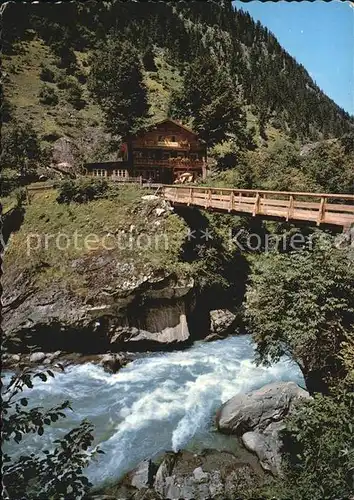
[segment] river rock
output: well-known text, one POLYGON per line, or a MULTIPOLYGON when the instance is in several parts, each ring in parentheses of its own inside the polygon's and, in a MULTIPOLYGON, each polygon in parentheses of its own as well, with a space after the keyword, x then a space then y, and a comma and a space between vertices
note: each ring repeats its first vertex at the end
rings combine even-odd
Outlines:
POLYGON ((116 496, 108 495, 94 495, 89 497, 89 500, 117 500, 117 498, 116 496))
POLYGON ((153 486, 154 490, 164 499, 172 500, 181 498, 191 500, 205 500, 210 498, 217 499, 217 498, 234 500, 241 491, 248 473, 248 477, 255 481, 254 473, 248 464, 242 463, 235 457, 231 453, 213 450, 206 450, 200 454, 193 454, 187 451, 183 451, 176 454, 167 453, 158 469, 155 478, 153 486), (233 481, 228 480, 233 473, 233 481))
POLYGON ((214 333, 213 334, 209 334, 206 338, 205 336, 204 342, 213 342, 219 340, 221 340, 225 337, 214 333))
POLYGON ((45 356, 44 364, 51 364, 61 355, 61 351, 56 351, 54 352, 46 353, 46 358, 45 356))
POLYGON ((172 473, 173 468, 177 458, 177 454, 173 453, 167 453, 161 463, 157 470, 154 482, 154 490, 161 495, 163 495, 165 490, 166 480, 172 473))
POLYGON ((215 334, 219 336, 225 336, 232 332, 235 326, 237 320, 237 316, 228 309, 218 309, 210 311, 210 328, 211 334, 215 334))
POLYGON ((44 361, 46 357, 46 354, 43 352, 35 352, 30 355, 29 360, 32 363, 40 363, 44 361))
POLYGON ((241 435, 246 432, 255 430, 262 431, 271 423, 283 419, 288 413, 294 402, 300 398, 309 398, 309 393, 293 382, 275 382, 266 385, 259 389, 246 394, 238 394, 225 403, 217 413, 216 422, 219 431, 226 433, 241 435))
POLYGON ((203 471, 202 467, 197 467, 193 472, 194 480, 195 478, 196 482, 202 483, 204 482, 208 482, 210 476, 206 473, 203 471))
POLYGON ((127 364, 130 360, 129 358, 122 353, 109 353, 102 356, 99 363, 104 369, 106 371, 110 373, 115 373, 121 368, 127 364))
POLYGON ((222 432, 242 436, 241 441, 248 450, 256 454, 263 469, 269 471, 275 475, 281 474, 281 453, 282 445, 281 432, 285 427, 283 419, 292 409, 295 402, 302 398, 310 398, 308 393, 293 382, 274 382, 247 394, 240 394, 227 401, 217 413, 216 421, 218 429, 222 432))
POLYGON ((141 462, 135 471, 133 471, 131 481, 131 486, 139 490, 146 488, 150 488, 153 482, 153 478, 156 472, 155 467, 151 460, 146 460, 141 462))
POLYGON ((233 454, 227 452, 214 450, 205 450, 199 454, 195 454, 188 451, 181 451, 176 453, 168 452, 159 460, 159 465, 146 459, 132 472, 128 474, 116 485, 101 493, 113 493, 117 499, 148 500, 210 500, 236 500, 244 492, 257 484, 261 484, 264 478, 254 472, 250 465, 237 459, 233 454))
POLYGON ((247 432, 242 435, 242 442, 248 450, 256 454, 263 469, 271 472, 277 475, 281 474, 281 455, 282 441, 280 437, 280 432, 285 429, 285 424, 282 422, 272 422, 265 430, 263 433, 257 432, 247 432))

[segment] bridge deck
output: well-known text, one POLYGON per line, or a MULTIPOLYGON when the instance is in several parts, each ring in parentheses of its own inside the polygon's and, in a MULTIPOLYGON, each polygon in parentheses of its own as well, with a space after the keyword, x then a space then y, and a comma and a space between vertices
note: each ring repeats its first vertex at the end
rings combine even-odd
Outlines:
POLYGON ((337 225, 346 228, 350 227, 354 222, 354 195, 295 192, 287 192, 239 189, 186 186, 166 186, 162 187, 164 198, 174 204, 192 206, 238 214, 250 214, 254 216, 267 216, 271 218, 282 218, 286 220, 314 222, 318 225, 323 224, 337 225))

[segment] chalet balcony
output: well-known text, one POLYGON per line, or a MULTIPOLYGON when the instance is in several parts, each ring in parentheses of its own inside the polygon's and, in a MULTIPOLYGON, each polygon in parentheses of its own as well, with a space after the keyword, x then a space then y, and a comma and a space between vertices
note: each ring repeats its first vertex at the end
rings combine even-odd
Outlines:
POLYGON ((175 168, 187 170, 202 169, 205 164, 202 160, 194 160, 179 158, 173 158, 162 160, 147 159, 139 158, 134 158, 134 167, 154 167, 171 168, 171 169, 175 168))
POLYGON ((134 143, 134 147, 148 147, 155 148, 153 147, 179 149, 183 149, 187 150, 191 148, 191 143, 187 141, 170 141, 166 140, 162 141, 154 140, 144 140, 140 142, 135 144, 134 143))

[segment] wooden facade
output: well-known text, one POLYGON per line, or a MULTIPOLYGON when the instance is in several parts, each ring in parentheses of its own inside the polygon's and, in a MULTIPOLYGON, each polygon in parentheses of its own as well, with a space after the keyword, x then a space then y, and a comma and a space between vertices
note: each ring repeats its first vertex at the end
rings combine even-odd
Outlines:
POLYGON ((207 156, 205 144, 200 140, 197 134, 188 128, 169 118, 156 124, 149 129, 129 138, 123 145, 120 155, 120 161, 95 163, 86 164, 87 174, 99 177, 109 177, 114 180, 142 179, 146 181, 165 184, 182 183, 186 181, 194 181, 198 178, 205 179, 206 175, 207 156))

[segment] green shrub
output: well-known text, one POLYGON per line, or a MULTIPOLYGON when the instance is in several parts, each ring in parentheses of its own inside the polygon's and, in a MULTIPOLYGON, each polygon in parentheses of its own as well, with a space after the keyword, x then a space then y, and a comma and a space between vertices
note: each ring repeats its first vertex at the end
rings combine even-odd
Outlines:
POLYGON ((271 125, 278 130, 282 130, 283 129, 283 125, 280 119, 276 117, 275 117, 271 119, 270 122, 271 125))
POLYGON ((108 185, 107 180, 101 179, 83 178, 85 179, 74 180, 65 180, 59 187, 59 194, 57 198, 58 203, 68 203, 73 202, 80 203, 84 203, 103 197, 108 190, 108 185))
POLYGON ((53 71, 48 67, 43 66, 40 73, 40 78, 43 82, 44 81, 52 83, 55 81, 55 75, 53 71))
POLYGON ((70 86, 67 90, 67 101, 76 109, 81 109, 86 105, 86 101, 82 98, 82 90, 80 86, 80 85, 75 82, 75 85, 70 86))
POLYGON ((27 188, 21 187, 20 187, 15 190, 15 194, 18 207, 19 206, 21 206, 26 199, 27 198, 26 189, 27 188))
POLYGON ((10 125, 3 129, 1 159, 1 163, 5 168, 7 167, 15 171, 22 177, 32 176, 41 163, 43 158, 40 140, 37 133, 33 128, 30 122, 20 124, 13 121, 10 125))
POLYGON ((0 195, 3 197, 9 196, 10 194, 17 189, 20 183, 20 182, 19 178, 17 174, 17 171, 10 168, 3 168, 2 172, 1 172, 0 195))
MULTIPOLYGON (((35 380, 39 379, 44 382, 56 376, 53 370, 37 371, 26 368, 20 366, 16 373, 7 380, 3 380, 4 388, 2 400, 2 442, 11 443, 11 448, 3 453, 2 474, 2 486, 5 493, 4 497, 11 499, 20 498, 31 500, 39 499, 80 498, 86 497, 92 485, 83 474, 92 457, 104 452, 96 448, 92 450, 90 446, 93 441, 93 426, 85 420, 54 442, 55 446, 32 453, 26 451, 21 442, 29 435, 37 435, 41 437, 47 428, 53 423, 66 417, 66 409, 71 409, 70 402, 66 401, 47 409, 34 406, 30 390, 33 389, 35 380), (24 389, 28 391, 24 394, 24 389)), ((7 342, 16 341, 10 338, 7 342)))
POLYGON ((68 89, 76 85, 77 85, 77 83, 76 79, 72 76, 68 76, 67 74, 63 73, 61 73, 58 79, 57 84, 58 88, 63 89, 68 89))
POLYGON ((354 133, 350 133, 352 134, 346 134, 340 139, 340 143, 343 148, 344 148, 344 152, 345 154, 349 154, 354 152, 354 133))
POLYGON ((66 45, 59 41, 52 45, 54 52, 58 55, 58 59, 56 61, 56 65, 60 68, 66 68, 69 72, 71 74, 77 70, 77 62, 75 54, 73 50, 66 45))
POLYGON ((142 58, 144 67, 146 71, 156 72, 157 71, 157 67, 155 63, 154 57, 154 53, 152 48, 150 46, 146 51, 142 58))
POLYGON ((14 107, 7 99, 3 99, 2 101, 1 108, 1 115, 2 121, 3 123, 7 123, 11 121, 13 115, 14 107))
POLYGON ((354 464, 354 436, 353 429, 354 393, 339 389, 337 396, 328 396, 316 395, 313 400, 309 400, 300 404, 286 421, 286 430, 283 435, 286 450, 283 466, 283 478, 278 482, 272 497, 284 500, 328 500, 349 498, 352 492, 354 464))
POLYGON ((253 338, 256 344, 258 361, 266 363, 277 361, 282 355, 288 355, 297 363, 302 372, 309 392, 328 392, 332 386, 345 377, 348 369, 343 361, 343 343, 352 337, 354 321, 354 268, 352 264, 353 248, 337 248, 334 239, 325 233, 318 231, 308 238, 306 248, 291 251, 291 244, 288 253, 269 252, 259 256, 254 262, 247 292, 245 308, 253 338))
POLYGON ((76 71, 75 75, 79 83, 84 84, 87 82, 87 77, 84 73, 80 71, 76 71))
POLYGON ((55 106, 58 104, 59 100, 58 96, 53 88, 50 87, 46 85, 43 85, 40 91, 39 96, 39 102, 42 104, 55 106))

